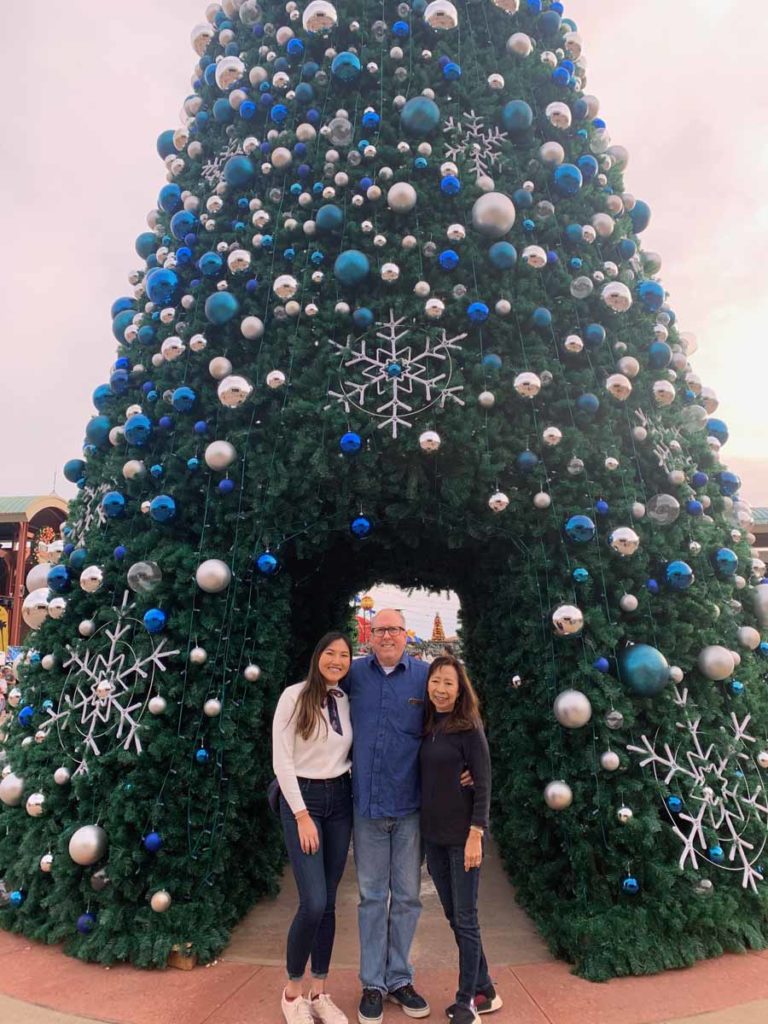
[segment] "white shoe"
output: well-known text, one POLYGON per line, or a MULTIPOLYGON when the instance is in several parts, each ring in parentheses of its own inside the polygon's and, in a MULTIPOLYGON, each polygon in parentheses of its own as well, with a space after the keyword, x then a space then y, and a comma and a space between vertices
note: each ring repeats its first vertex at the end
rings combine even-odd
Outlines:
POLYGON ((310 1007, 309 1000, 303 997, 299 997, 293 1000, 286 999, 284 989, 281 1000, 281 1006, 283 1015, 287 1024, 314 1024, 314 1019, 310 1007))
POLYGON ((313 1018, 322 1024, 348 1024, 348 1018, 335 1004, 327 993, 323 993, 310 1000, 310 1008, 313 1018))

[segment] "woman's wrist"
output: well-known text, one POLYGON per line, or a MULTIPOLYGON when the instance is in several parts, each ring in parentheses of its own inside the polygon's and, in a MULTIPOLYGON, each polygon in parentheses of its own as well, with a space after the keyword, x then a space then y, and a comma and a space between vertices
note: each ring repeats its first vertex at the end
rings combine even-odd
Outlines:
POLYGON ((300 811, 294 813, 294 817, 297 822, 304 819, 304 818, 309 817, 309 813, 306 808, 300 811))
POLYGON ((481 837, 483 837, 485 833, 485 829, 481 826, 476 825, 472 824, 474 825, 470 825, 470 835, 473 833, 481 837))

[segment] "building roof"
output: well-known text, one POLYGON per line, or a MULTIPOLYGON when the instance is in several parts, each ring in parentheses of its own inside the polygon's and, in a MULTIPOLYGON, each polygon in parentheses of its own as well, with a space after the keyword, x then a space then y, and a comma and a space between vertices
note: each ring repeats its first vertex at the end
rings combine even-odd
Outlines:
POLYGON ((768 507, 755 507, 752 509, 755 525, 768 525, 768 507))
POLYGON ((28 522, 40 512, 46 509, 55 509, 67 515, 68 509, 68 502, 54 494, 40 496, 0 496, 0 522, 28 522))

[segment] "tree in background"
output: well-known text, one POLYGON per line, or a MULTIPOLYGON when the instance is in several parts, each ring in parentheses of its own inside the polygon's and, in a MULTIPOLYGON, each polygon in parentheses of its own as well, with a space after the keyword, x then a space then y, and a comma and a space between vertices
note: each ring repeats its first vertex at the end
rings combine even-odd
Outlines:
POLYGON ((223 948, 232 925, 260 895, 275 891, 282 849, 263 794, 270 774, 269 721, 279 691, 299 678, 318 634, 348 621, 350 597, 371 580, 457 591, 462 601, 463 649, 482 694, 495 765, 495 838, 523 903, 553 949, 590 978, 657 970, 766 940, 767 718, 764 566, 750 553, 750 511, 719 455, 728 427, 713 415, 718 401, 688 364, 696 341, 680 331, 658 276, 660 257, 639 248, 650 208, 624 189, 625 149, 613 143, 586 81, 581 38, 560 3, 532 0, 264 3, 225 0, 191 34, 198 61, 180 127, 157 140, 168 176, 136 246, 143 265, 111 310, 118 353, 86 429, 85 455, 65 468, 80 488, 57 565, 35 569, 24 614, 36 632, 21 665, 1 796, 0 863, 9 896, 2 924, 88 959, 163 964, 173 944, 189 943, 204 961, 223 948))

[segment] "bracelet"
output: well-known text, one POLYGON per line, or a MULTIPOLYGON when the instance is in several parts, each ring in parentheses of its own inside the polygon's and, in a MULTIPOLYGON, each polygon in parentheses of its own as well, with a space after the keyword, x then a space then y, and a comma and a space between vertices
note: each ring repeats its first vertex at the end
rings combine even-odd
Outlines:
POLYGON ((483 827, 474 825, 470 825, 470 831, 473 831, 477 833, 482 837, 485 831, 483 827))

